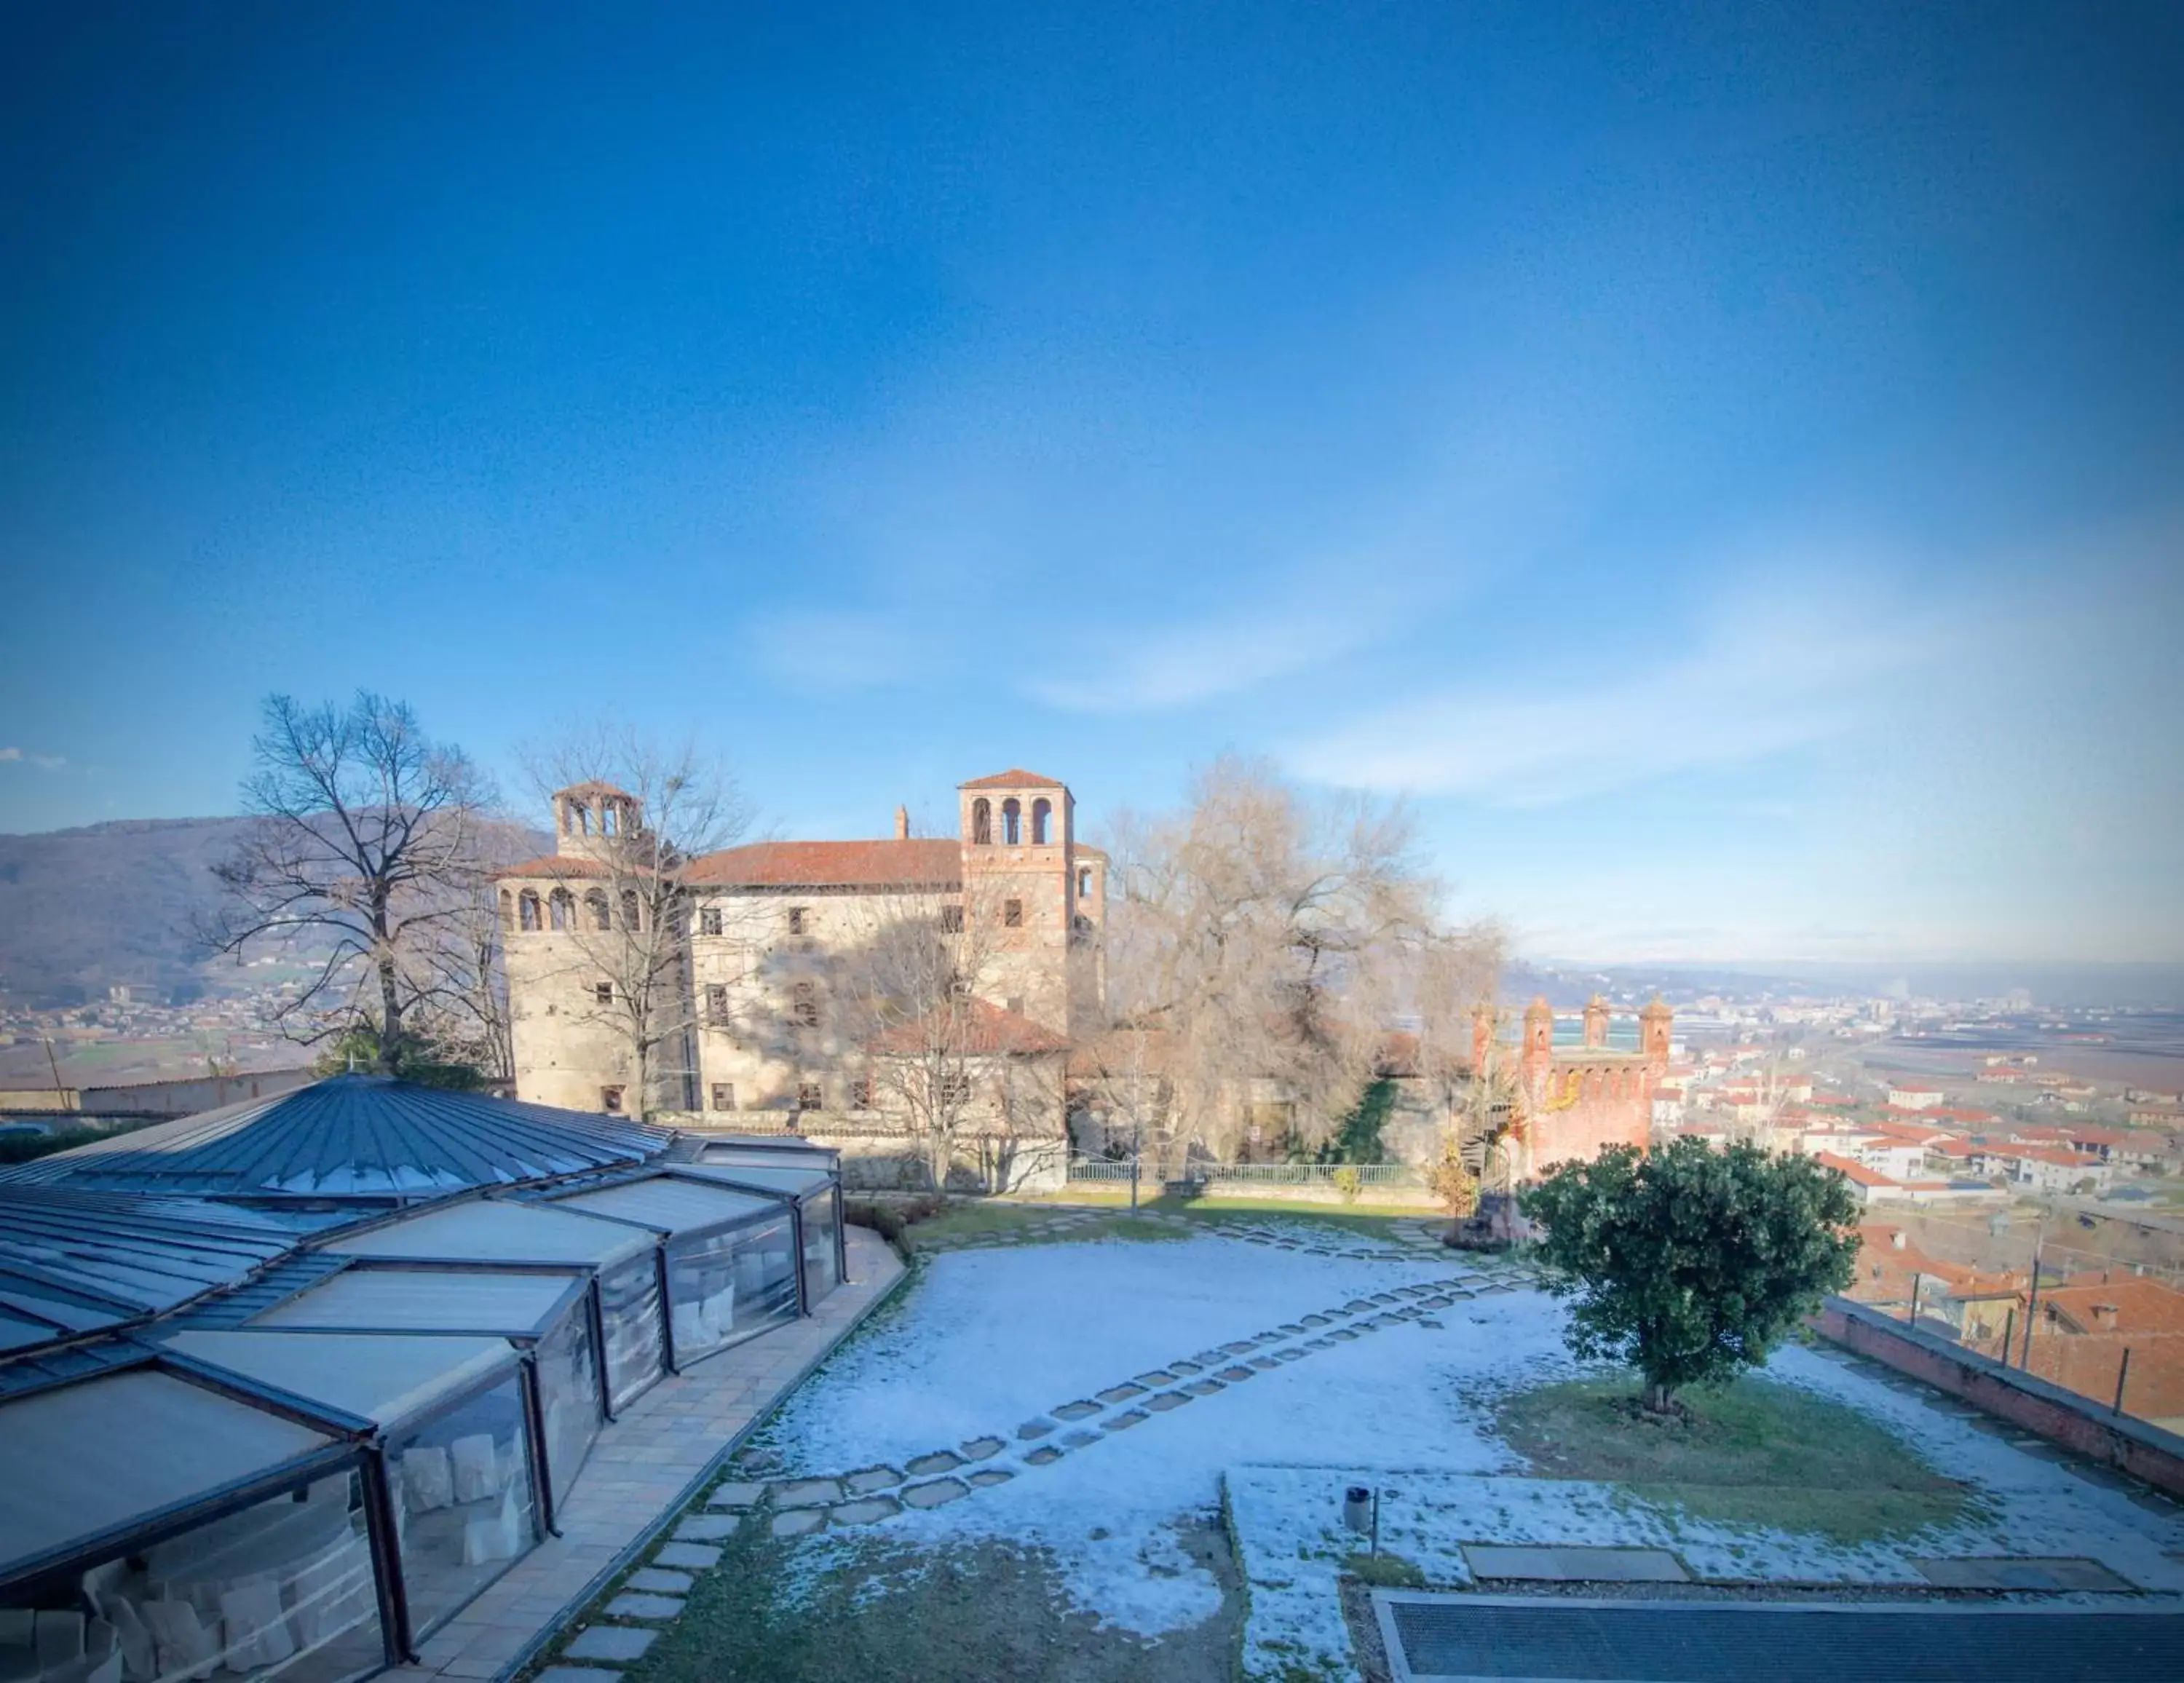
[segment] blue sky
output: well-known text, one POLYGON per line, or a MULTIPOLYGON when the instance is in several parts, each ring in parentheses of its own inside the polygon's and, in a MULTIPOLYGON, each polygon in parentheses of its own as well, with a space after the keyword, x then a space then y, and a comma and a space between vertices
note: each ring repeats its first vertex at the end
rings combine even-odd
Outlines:
POLYGON ((1191 765, 1228 749, 1266 755, 1303 780, 1410 798, 1456 913, 1502 915, 1536 956, 2184 959, 2184 14, 2171 5, 1556 6, 780 7, 73 6, 23 12, 0 81, 0 177, 11 257, 0 269, 0 537, 8 661, 0 672, 0 830, 231 810, 259 696, 382 688, 510 776, 515 744, 595 709, 716 745, 782 834, 878 834, 897 800, 940 823, 957 779, 1024 763, 1071 782, 1084 819, 1174 800, 1191 765))

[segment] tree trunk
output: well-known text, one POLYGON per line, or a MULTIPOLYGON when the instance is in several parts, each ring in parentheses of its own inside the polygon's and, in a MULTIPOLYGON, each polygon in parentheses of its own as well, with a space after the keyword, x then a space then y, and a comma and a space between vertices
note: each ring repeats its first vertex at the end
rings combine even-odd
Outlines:
POLYGON ((1643 1406, 1649 1412, 1659 1414, 1666 1414, 1673 1412, 1672 1394, 1674 1387, 1664 1382, 1648 1379, 1644 1385, 1643 1406))

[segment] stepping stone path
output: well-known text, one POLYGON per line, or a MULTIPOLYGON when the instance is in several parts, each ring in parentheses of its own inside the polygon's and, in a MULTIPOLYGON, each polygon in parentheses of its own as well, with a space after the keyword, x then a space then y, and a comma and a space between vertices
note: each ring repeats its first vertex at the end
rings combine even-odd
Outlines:
POLYGON ((593 1625, 580 1632, 563 1651, 566 1658, 627 1663, 640 1658, 660 1634, 655 1630, 628 1626, 593 1625))
MULTIPOLYGON (((1201 1399, 1215 1396, 1232 1385, 1387 1328, 1409 1324, 1440 1329, 1431 1312, 1477 1296, 1514 1290, 1533 1283, 1531 1271, 1519 1265, 1460 1257, 1440 1244, 1440 1223, 1423 1221, 1398 1229, 1396 1243, 1358 1245, 1249 1223, 1205 1223, 1147 1215, 1192 1232, 1215 1231, 1252 1242, 1332 1257, 1445 1262, 1450 1277, 1377 1292, 1148 1370, 1022 1423, 1011 1437, 988 1435, 911 1458, 903 1467, 872 1466, 833 1477, 764 1478, 782 1463, 777 1451, 748 1451, 736 1464, 761 1476, 724 1483, 707 1495, 705 1512, 690 1513, 604 1610, 607 1617, 660 1621, 680 1614, 694 1573, 717 1566, 726 1539, 753 1509, 768 1508, 772 1535, 788 1538, 882 1523, 909 1509, 935 1509, 1003 1484, 1201 1399)), ((568 1658, 625 1665, 640 1658, 658 1632, 624 1624, 585 1629, 565 1652, 568 1658)), ((621 1673, 568 1665, 548 1669, 536 1683, 621 1683, 621 1673)), ((1057 1237, 1104 1214, 1088 1212, 1032 1224, 1025 1232, 1057 1237)), ((982 1246, 1010 1241, 987 1234, 954 1244, 982 1246)))

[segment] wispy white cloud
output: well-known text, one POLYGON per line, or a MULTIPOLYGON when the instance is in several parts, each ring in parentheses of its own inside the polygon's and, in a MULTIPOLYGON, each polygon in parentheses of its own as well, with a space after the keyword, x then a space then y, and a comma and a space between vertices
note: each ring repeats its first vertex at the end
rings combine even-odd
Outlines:
POLYGON ((25 763, 41 769, 53 770, 65 766, 65 757, 27 752, 19 746, 0 747, 0 762, 25 763))
MULTIPOLYGON (((1883 609, 1860 610, 1797 589, 1740 600, 1695 634, 1687 650, 1659 658, 1658 638, 1647 640, 1651 662, 1606 665, 1593 682, 1553 688, 1535 682, 1504 687, 1474 686, 1427 693, 1291 744, 1284 756, 1296 773, 1316 780, 1372 789, 1459 795, 1506 806, 1540 806, 1574 800, 1689 771, 1737 765, 1838 737, 1878 716, 1892 681, 1936 658, 1946 633, 1883 609)), ((1613 643, 1598 644, 1613 661, 1613 643)))

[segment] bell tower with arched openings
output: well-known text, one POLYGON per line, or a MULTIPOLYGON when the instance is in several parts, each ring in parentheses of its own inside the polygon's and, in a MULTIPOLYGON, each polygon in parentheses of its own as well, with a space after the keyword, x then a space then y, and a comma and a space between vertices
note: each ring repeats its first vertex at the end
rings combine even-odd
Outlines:
POLYGON ((980 995, 1061 1034, 1071 1034, 1084 1002, 1084 989, 1071 973, 1096 964, 1096 933, 1104 918, 1104 855, 1076 846, 1072 795, 1059 780, 1018 769, 969 781, 959 787, 965 917, 983 931, 976 945, 985 963, 977 986, 980 995))

